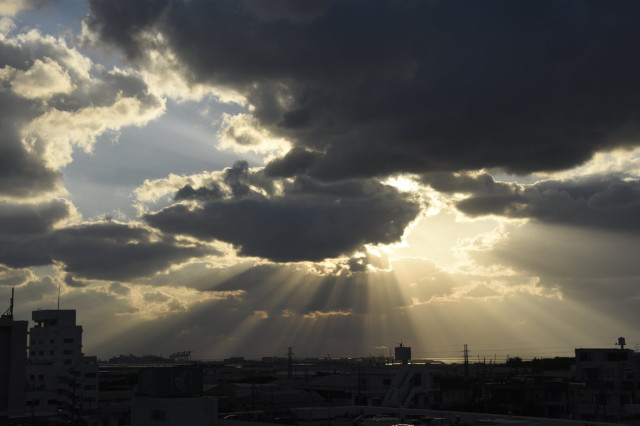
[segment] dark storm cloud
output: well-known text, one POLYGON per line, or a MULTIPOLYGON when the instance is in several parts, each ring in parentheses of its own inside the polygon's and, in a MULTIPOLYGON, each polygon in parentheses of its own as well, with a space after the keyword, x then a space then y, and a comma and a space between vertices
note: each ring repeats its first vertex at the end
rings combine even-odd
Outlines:
POLYGON ((200 187, 195 189, 190 185, 186 185, 177 191, 174 197, 175 200, 199 200, 218 199, 223 197, 223 193, 220 188, 216 185, 210 188, 204 187, 200 187))
POLYGON ((193 200, 208 201, 229 198, 238 198, 247 196, 253 193, 251 186, 258 188, 269 194, 273 194, 274 190, 274 181, 270 178, 266 177, 262 170, 254 171, 250 171, 247 161, 240 160, 235 162, 233 166, 225 169, 219 179, 211 178, 205 186, 194 188, 190 185, 186 185, 178 190, 174 196, 174 200, 193 200))
POLYGON ((89 284, 88 283, 84 281, 76 279, 72 274, 67 273, 66 275, 65 273, 64 281, 67 286, 80 288, 85 287, 89 284))
POLYGON ((268 168, 275 176, 305 173, 326 179, 381 175, 404 171, 463 170, 497 167, 520 173, 568 168, 587 160, 596 151, 638 143, 638 110, 640 55, 632 47, 640 41, 640 28, 636 23, 640 3, 633 1, 601 2, 597 1, 481 2, 472 1, 396 2, 345 1, 313 3, 307 10, 297 2, 276 2, 278 7, 256 6, 245 2, 192 0, 167 2, 92 0, 86 22, 104 41, 122 47, 132 60, 145 64, 144 52, 153 45, 143 31, 160 31, 188 70, 187 80, 227 86, 246 94, 258 123, 273 134, 288 138, 301 148, 268 168))
POLYGON ((564 181, 544 181, 528 186, 511 185, 494 183, 487 185, 474 195, 457 203, 457 208, 466 214, 472 216, 493 214, 516 218, 531 218, 542 222, 608 229, 636 233, 640 232, 640 181, 633 179, 625 179, 613 176, 595 177, 564 181))
POLYGON ((439 172, 425 173, 421 177, 421 181, 439 192, 453 193, 498 194, 510 193, 512 190, 512 185, 500 182, 496 182, 492 176, 486 173, 474 174, 439 172))
POLYGON ((148 229, 110 222, 107 223, 88 224, 57 230, 47 234, 25 238, 0 240, 0 263, 13 267, 19 267, 49 265, 55 262, 63 262, 65 271, 79 277, 90 279, 98 279, 119 281, 149 275, 190 259, 217 253, 213 250, 203 245, 184 245, 172 238, 166 237, 158 239, 148 229))
POLYGON ((320 260, 349 254, 367 244, 386 244, 399 241, 405 228, 419 214, 420 206, 406 194, 401 193, 392 187, 368 180, 356 180, 325 185, 308 178, 298 178, 291 184, 285 185, 283 194, 269 198, 255 192, 248 194, 234 192, 234 197, 222 200, 210 200, 203 205, 191 208, 184 205, 175 205, 153 214, 148 214, 143 217, 150 225, 169 233, 184 234, 207 240, 217 239, 234 244, 242 255, 263 257, 276 261, 320 260))
POLYGON ((15 236, 44 233, 50 231, 55 224, 60 221, 67 218, 70 212, 70 207, 69 202, 62 200, 56 200, 45 203, 39 204, 20 204, 0 203, 0 238, 10 236, 15 236))
POLYGON ((40 108, 37 104, 26 100, 0 89, 0 155, 0 195, 4 195, 17 198, 35 196, 55 189, 61 175, 58 171, 51 169, 36 153, 27 151, 22 143, 19 129, 22 124, 35 117, 40 108))

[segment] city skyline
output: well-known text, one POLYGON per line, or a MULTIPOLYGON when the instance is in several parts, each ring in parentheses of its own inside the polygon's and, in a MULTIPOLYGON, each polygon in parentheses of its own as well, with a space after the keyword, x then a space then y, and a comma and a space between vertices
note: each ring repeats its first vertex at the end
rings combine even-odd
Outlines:
POLYGON ((401 341, 413 348, 414 358, 461 358, 465 343, 475 358, 570 356, 576 347, 614 347, 619 336, 625 336, 630 349, 640 346, 640 262, 640 171, 639 54, 632 48, 640 39, 637 2, 481 2, 253 1, 0 0, 0 311, 16 287, 15 319, 26 320, 34 310, 59 308, 76 310, 85 331, 83 352, 104 359, 123 353, 162 354, 192 350, 196 359, 284 355, 291 346, 298 356, 354 357, 385 354, 401 341))

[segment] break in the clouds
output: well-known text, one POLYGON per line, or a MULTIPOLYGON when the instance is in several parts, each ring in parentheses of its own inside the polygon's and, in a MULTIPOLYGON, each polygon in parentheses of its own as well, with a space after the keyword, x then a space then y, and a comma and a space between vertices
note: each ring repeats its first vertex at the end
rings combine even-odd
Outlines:
POLYGON ((597 151, 638 144, 637 100, 640 90, 635 80, 640 68, 637 54, 631 46, 640 39, 640 30, 635 19, 640 9, 637 2, 479 2, 471 1, 399 2, 338 1, 314 2, 306 8, 294 2, 269 2, 271 8, 251 2, 207 1, 144 2, 92 0, 86 28, 106 43, 120 47, 133 62, 147 68, 152 61, 150 52, 169 51, 184 70, 184 81, 227 88, 243 95, 252 107, 257 126, 300 147, 286 158, 289 166, 277 168, 283 174, 307 174, 326 179, 438 170, 469 170, 496 167, 519 173, 570 168, 587 160, 597 151))
MULTIPOLYGON (((420 204, 410 195, 371 179, 357 179, 335 183, 323 183, 307 177, 299 177, 291 182, 280 182, 278 193, 271 195, 248 186, 251 179, 256 183, 262 172, 250 172, 246 163, 240 162, 233 167, 226 169, 219 184, 212 182, 209 186, 196 188, 185 186, 176 192, 176 199, 201 200, 197 205, 177 204, 144 216, 147 223, 167 233, 188 235, 204 240, 218 239, 233 244, 241 255, 260 257, 282 262, 310 260, 315 261, 349 255, 369 244, 388 244, 400 241, 408 224, 416 218, 420 211, 420 204)), ((276 186, 269 178, 263 177, 263 188, 276 186)))

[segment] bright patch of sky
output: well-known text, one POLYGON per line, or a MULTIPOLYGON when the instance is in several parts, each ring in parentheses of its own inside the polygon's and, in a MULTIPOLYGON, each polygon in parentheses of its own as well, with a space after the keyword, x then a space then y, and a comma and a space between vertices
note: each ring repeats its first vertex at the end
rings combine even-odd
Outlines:
POLYGON ((23 28, 36 29, 40 30, 42 33, 55 35, 69 31, 75 35, 79 34, 81 30, 81 19, 88 11, 88 7, 86 1, 76 0, 57 0, 49 2, 45 2, 42 7, 34 9, 27 9, 18 13, 14 18, 18 30, 23 28))
MULTIPOLYGON (((221 113, 239 108, 233 104, 220 104, 209 98, 199 102, 167 102, 167 113, 143 127, 127 127, 116 133, 112 132, 101 136, 91 153, 78 150, 74 153, 74 160, 64 170, 65 186, 70 193, 69 197, 83 215, 88 218, 110 215, 123 219, 133 219, 136 213, 132 205, 131 192, 147 179, 160 179, 170 174, 183 175, 197 174, 204 171, 219 170, 232 165, 239 157, 233 152, 216 150, 218 133, 221 113)), ((243 154, 243 159, 260 164, 260 159, 243 154)))

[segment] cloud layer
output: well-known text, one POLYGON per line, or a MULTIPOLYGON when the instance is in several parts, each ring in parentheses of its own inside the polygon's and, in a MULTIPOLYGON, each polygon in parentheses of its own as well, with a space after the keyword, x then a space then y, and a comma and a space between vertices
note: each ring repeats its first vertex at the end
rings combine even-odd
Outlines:
MULTIPOLYGON (((178 204, 144 216, 147 223, 165 232, 189 235, 203 240, 216 239, 231 243, 238 248, 241 255, 261 257, 276 261, 317 261, 351 254, 366 244, 390 244, 400 240, 407 225, 416 218, 421 206, 407 194, 373 180, 354 180, 337 183, 322 183, 309 178, 300 177, 291 182, 280 182, 281 188, 277 194, 268 195, 250 188, 249 181, 257 179, 255 173, 250 173, 246 163, 241 162, 226 170, 220 184, 213 182, 207 187, 194 188, 188 185, 177 191, 176 198, 202 201, 197 206, 178 204)), ((277 184, 263 177, 260 184, 269 191, 277 184)))
POLYGON ((276 2, 277 7, 269 8, 248 2, 185 1, 144 3, 93 0, 86 24, 102 41, 120 47, 134 63, 149 67, 149 52, 164 48, 176 56, 188 72, 182 77, 187 81, 225 87, 241 93, 251 103, 257 126, 300 147, 285 159, 289 167, 278 167, 280 175, 308 174, 325 179, 440 170, 470 170, 495 167, 520 173, 563 169, 580 164, 599 151, 638 144, 637 107, 638 87, 635 81, 640 65, 628 47, 640 38, 640 31, 634 20, 640 6, 633 2, 600 3, 542 2, 529 3, 423 2, 384 3, 318 1, 302 8, 294 2, 276 2))

